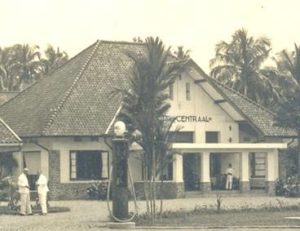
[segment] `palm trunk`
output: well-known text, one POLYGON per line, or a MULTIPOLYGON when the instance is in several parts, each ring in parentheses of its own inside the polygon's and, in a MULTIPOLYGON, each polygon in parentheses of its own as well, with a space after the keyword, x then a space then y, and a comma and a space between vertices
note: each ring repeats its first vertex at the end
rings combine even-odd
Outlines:
POLYGON ((155 222, 156 214, 156 153, 154 148, 153 155, 153 204, 154 208, 153 212, 154 210, 153 216, 154 214, 154 220, 155 222))
POLYGON ((160 213, 159 211, 160 216, 162 216, 163 210, 163 189, 162 191, 164 180, 162 176, 160 184, 160 213))
POLYGON ((146 209, 148 215, 150 211, 149 200, 149 185, 147 173, 148 172, 147 167, 145 163, 145 159, 143 159, 143 163, 144 167, 143 170, 144 180, 143 178, 144 182, 144 192, 146 204, 146 209))
POLYGON ((298 179, 300 179, 300 130, 297 131, 297 137, 298 135, 297 140, 297 145, 298 159, 297 174, 298 172, 298 179))

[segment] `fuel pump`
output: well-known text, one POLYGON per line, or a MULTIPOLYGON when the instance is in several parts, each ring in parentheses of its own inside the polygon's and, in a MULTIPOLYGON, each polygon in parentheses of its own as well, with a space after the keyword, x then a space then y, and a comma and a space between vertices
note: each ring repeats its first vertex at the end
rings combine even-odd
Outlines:
POLYGON ((113 216, 121 220, 125 220, 128 219, 128 200, 129 196, 128 185, 128 163, 129 143, 128 139, 124 136, 126 131, 126 127, 123 121, 117 121, 114 126, 114 130, 116 137, 112 141, 113 154, 112 161, 113 167, 112 176, 112 180, 111 184, 112 188, 113 216))

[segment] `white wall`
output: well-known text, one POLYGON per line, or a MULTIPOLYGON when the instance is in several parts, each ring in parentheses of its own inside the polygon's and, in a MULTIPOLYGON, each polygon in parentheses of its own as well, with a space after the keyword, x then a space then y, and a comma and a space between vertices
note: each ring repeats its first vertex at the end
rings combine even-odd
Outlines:
MULTIPOLYGON (((55 150, 59 150, 60 152, 60 161, 61 183, 71 183, 70 178, 70 151, 83 150, 92 150, 107 151, 110 153, 109 156, 109 161, 111 161, 111 153, 109 149, 102 138, 97 141, 91 141, 90 138, 83 138, 82 141, 76 141, 75 142, 73 138, 52 138, 53 141, 51 149, 55 150)), ((74 181, 77 183, 80 181, 74 181)))
POLYGON ((141 181, 142 179, 142 157, 141 153, 137 152, 131 152, 129 155, 129 157, 128 162, 132 177, 134 182, 137 181, 141 181))
POLYGON ((182 127, 181 131, 193 131, 195 136, 195 143, 205 143, 205 131, 216 131, 220 132, 220 143, 229 143, 230 137, 233 143, 239 143, 239 133, 238 124, 232 120, 230 116, 222 110, 220 106, 214 102, 212 98, 202 89, 201 84, 195 84, 193 79, 187 75, 182 75, 181 79, 177 79, 174 84, 174 96, 173 100, 170 100, 171 106, 168 116, 179 116, 183 115, 188 116, 201 116, 211 117, 212 120, 208 122, 176 122, 172 128, 172 129, 176 129, 177 126, 182 127), (186 83, 190 83, 191 87, 191 101, 186 100, 186 83))
MULTIPOLYGON (((38 167, 35 169, 40 169, 48 179, 49 173, 48 156, 48 151, 44 149, 33 143, 24 143, 22 148, 22 152, 33 152, 33 156, 34 155, 36 155, 34 152, 40 152, 40 163, 38 167)), ((45 143, 41 140, 37 142, 45 145, 45 143)), ((19 158, 22 163, 23 161, 22 156, 19 157, 19 158)), ((35 174, 37 173, 31 172, 31 174, 35 174)), ((23 162, 21 165, 22 165, 23 168, 23 162)), ((30 155, 30 154, 31 153, 27 154, 30 155)))

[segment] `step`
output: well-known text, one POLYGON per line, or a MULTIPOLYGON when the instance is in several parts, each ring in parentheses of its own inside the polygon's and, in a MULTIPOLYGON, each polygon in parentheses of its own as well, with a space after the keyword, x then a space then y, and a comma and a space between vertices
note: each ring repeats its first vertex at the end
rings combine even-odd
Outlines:
POLYGON ((213 190, 213 191, 205 193, 204 193, 200 191, 189 191, 185 192, 185 196, 186 198, 201 197, 205 196, 206 197, 215 197, 218 195, 222 197, 235 197, 259 196, 265 196, 268 194, 264 191, 266 190, 252 190, 246 193, 242 193, 238 190, 232 190, 228 191, 224 190, 213 190))

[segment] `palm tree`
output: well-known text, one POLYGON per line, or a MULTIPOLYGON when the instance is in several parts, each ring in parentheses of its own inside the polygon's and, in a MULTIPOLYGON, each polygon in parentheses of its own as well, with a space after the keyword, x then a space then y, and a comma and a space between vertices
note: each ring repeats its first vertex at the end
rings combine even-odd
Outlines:
POLYGON ((5 64, 6 62, 5 52, 0 48, 0 91, 5 91, 6 89, 5 82, 7 78, 7 72, 5 64))
POLYGON ((186 62, 183 60, 170 60, 171 55, 170 48, 165 49, 162 41, 158 38, 149 37, 145 41, 145 53, 141 54, 130 52, 127 53, 128 57, 132 60, 134 64, 132 74, 129 78, 129 86, 125 89, 117 89, 117 92, 122 92, 123 96, 123 110, 120 116, 124 118, 128 123, 132 124, 132 130, 136 129, 141 131, 142 139, 138 141, 144 152, 144 162, 146 178, 149 182, 151 194, 150 199, 150 214, 155 217, 155 179, 157 175, 157 169, 161 167, 158 163, 163 157, 158 155, 164 155, 167 148, 164 146, 168 143, 162 139, 166 139, 166 129, 168 121, 165 120, 166 114, 170 107, 168 94, 168 88, 175 80, 179 73, 183 71, 186 62))
POLYGON ((43 70, 44 74, 47 74, 54 70, 58 68, 66 62, 68 61, 68 54, 64 51, 61 52, 58 46, 56 49, 56 51, 53 46, 49 45, 48 44, 48 48, 45 51, 45 56, 47 57, 41 60, 44 66, 43 70))
POLYGON ((271 49, 271 45, 269 39, 262 37, 255 39, 249 35, 245 29, 239 29, 233 34, 231 42, 229 43, 222 41, 216 45, 216 52, 215 57, 210 61, 211 73, 212 77, 216 78, 245 95, 256 101, 265 103, 265 101, 269 96, 274 97, 277 95, 273 91, 272 84, 267 76, 263 75, 261 66, 268 56, 271 49))
POLYGON ((178 50, 174 52, 175 56, 179 59, 186 60, 190 58, 190 52, 192 51, 188 50, 184 50, 183 46, 178 46, 177 49, 178 50))
POLYGON ((281 80, 283 88, 283 93, 284 93, 279 105, 279 109, 277 112, 277 124, 282 127, 294 129, 297 131, 298 151, 298 174, 300 177, 300 47, 295 44, 295 51, 291 52, 284 50, 279 53, 275 59, 277 67, 275 74, 277 75, 277 78, 281 80))
POLYGON ((277 55, 274 59, 276 63, 278 74, 281 78, 284 81, 290 84, 289 87, 295 91, 299 90, 300 86, 300 46, 297 46, 297 44, 294 44, 295 50, 291 52, 289 52, 286 50, 284 50, 277 54, 277 55))
POLYGON ((27 44, 22 45, 18 44, 11 47, 11 60, 13 61, 12 66, 12 73, 15 77, 15 83, 10 83, 14 85, 13 86, 9 86, 10 89, 18 90, 22 89, 24 84, 30 84, 41 77, 42 66, 40 60, 40 56, 39 47, 37 46, 31 46, 27 44))

